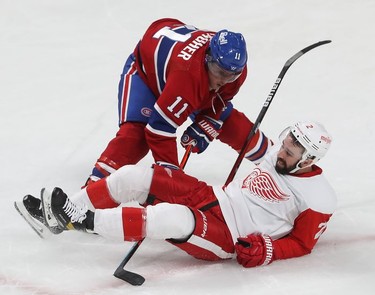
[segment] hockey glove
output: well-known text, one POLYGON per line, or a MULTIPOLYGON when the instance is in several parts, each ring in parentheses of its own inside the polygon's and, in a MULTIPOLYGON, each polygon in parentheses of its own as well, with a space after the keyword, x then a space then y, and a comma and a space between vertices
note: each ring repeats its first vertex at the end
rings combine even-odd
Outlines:
POLYGON ((253 234, 246 237, 237 239, 238 241, 235 245, 237 255, 237 259, 238 263, 245 267, 250 267, 263 266, 269 264, 273 261, 273 250, 272 239, 267 235, 253 234))
POLYGON ((194 122, 186 129, 181 138, 181 145, 186 149, 188 145, 193 145, 192 152, 195 153, 202 153, 208 146, 220 133, 223 122, 219 120, 216 120, 207 116, 203 116, 200 118, 196 118, 199 119, 194 122))

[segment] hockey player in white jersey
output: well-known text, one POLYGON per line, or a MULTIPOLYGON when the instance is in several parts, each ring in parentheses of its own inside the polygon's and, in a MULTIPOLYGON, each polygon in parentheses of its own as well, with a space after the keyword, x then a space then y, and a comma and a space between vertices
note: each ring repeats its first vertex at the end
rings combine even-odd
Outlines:
MULTIPOLYGON (((321 168, 316 164, 326 153, 331 144, 331 137, 321 124, 309 121, 297 123, 285 129, 280 136, 280 144, 273 146, 260 163, 243 179, 235 179, 227 187, 211 186, 188 175, 181 171, 158 166, 147 168, 136 166, 125 166, 109 176, 87 187, 69 198, 59 187, 50 192, 42 189, 42 197, 46 220, 54 229, 54 233, 64 230, 83 230, 121 241, 137 241, 145 238, 164 239, 197 258, 209 260, 227 259, 236 257, 238 262, 245 267, 252 267, 266 265, 276 260, 301 256, 310 253, 323 232, 336 206, 336 195, 324 176, 321 168), (136 200, 141 206, 131 207, 119 205, 136 200)), ((35 201, 32 196, 28 196, 27 201, 35 201)))

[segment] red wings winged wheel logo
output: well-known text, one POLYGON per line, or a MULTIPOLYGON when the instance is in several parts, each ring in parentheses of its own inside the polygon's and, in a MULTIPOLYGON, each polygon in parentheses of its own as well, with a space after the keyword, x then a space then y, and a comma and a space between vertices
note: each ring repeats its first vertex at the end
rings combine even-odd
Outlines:
POLYGON ((285 201, 289 199, 289 195, 286 194, 280 189, 275 181, 269 173, 262 171, 258 168, 255 168, 253 172, 243 181, 242 188, 248 188, 253 194, 262 199, 269 202, 276 202, 285 201))

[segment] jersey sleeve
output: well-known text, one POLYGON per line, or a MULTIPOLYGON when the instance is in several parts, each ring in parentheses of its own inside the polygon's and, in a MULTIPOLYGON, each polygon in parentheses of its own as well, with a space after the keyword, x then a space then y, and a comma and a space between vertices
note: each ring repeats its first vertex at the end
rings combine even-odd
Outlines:
MULTIPOLYGON (((230 113, 228 118, 225 121, 222 128, 222 131, 218 137, 219 140, 227 144, 231 147, 238 152, 240 152, 254 124, 241 112, 235 109, 233 109, 230 113)), ((272 142, 268 138, 262 131, 258 129, 247 148, 245 155, 247 159, 257 164, 262 160, 264 156, 272 145, 272 142)))
POLYGON ((274 248, 274 259, 284 259, 302 256, 310 253, 314 247, 322 233, 326 230, 327 224, 332 214, 326 214, 307 209, 300 214, 295 220, 292 232, 288 235, 273 242, 274 248))
POLYGON ((194 109, 192 105, 190 97, 194 95, 190 92, 195 89, 194 81, 189 74, 183 73, 174 73, 169 79, 162 93, 155 104, 153 112, 145 129, 146 139, 156 162, 166 162, 178 166, 178 161, 176 137, 176 129, 185 122, 194 109), (189 88, 185 85, 190 85, 190 88, 189 88))

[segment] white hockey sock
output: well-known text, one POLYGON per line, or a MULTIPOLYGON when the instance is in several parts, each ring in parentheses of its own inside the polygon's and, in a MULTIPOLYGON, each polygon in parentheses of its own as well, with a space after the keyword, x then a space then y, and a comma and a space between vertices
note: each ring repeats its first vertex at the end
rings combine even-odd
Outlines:
POLYGON ((94 232, 108 239, 119 241, 124 241, 123 227, 122 216, 122 210, 121 206, 116 208, 108 209, 98 209, 95 211, 94 224, 94 232))
POLYGON ((69 199, 78 207, 84 207, 85 204, 90 211, 95 211, 95 209, 93 205, 88 196, 86 189, 81 189, 80 191, 71 196, 69 196, 69 199))

